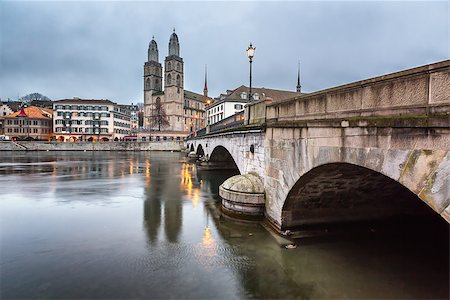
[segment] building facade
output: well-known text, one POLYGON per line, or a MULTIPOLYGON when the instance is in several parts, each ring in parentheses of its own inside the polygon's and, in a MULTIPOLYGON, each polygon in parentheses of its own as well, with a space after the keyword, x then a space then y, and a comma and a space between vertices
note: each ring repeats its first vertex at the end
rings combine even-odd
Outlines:
POLYGON ((52 138, 52 122, 53 110, 33 106, 29 106, 21 109, 21 110, 5 116, 4 119, 4 135, 13 140, 34 140, 47 141, 52 138))
POLYGON ((4 135, 4 122, 5 116, 12 114, 15 112, 20 110, 22 103, 18 101, 7 101, 5 102, 0 102, 0 135, 4 135))
POLYGON ((131 134, 131 121, 130 110, 125 106, 121 106, 109 100, 93 100, 74 98, 54 101, 53 120, 53 129, 55 137, 58 141, 64 142, 68 141, 72 142, 81 141, 104 141, 121 140, 131 134))
MULTIPOLYGON (((159 54, 157 44, 154 39, 150 42, 148 52, 148 60, 144 65, 144 128, 150 133, 155 133, 154 135, 180 139, 186 137, 189 133, 205 127, 205 104, 208 98, 203 95, 193 92, 184 89, 184 62, 180 55, 180 46, 177 34, 174 31, 170 37, 168 51, 168 55, 164 61, 164 77, 162 65, 159 62, 159 54)), ((144 134, 142 138, 151 139, 151 134, 144 134)))
MULTIPOLYGON (((244 110, 244 106, 249 102, 249 88, 243 85, 233 90, 227 90, 226 94, 222 94, 217 98, 216 98, 214 103, 208 106, 206 112, 207 120, 207 124, 211 125, 216 123, 244 110)), ((300 92, 296 92, 264 88, 252 88, 252 99, 255 101, 265 100, 269 97, 273 101, 278 101, 302 95, 300 92)))
POLYGON ((132 103, 129 105, 118 105, 123 108, 124 108, 130 112, 131 132, 132 135, 136 135, 139 131, 140 128, 139 123, 139 115, 141 111, 142 107, 142 103, 138 104, 134 104, 132 103))

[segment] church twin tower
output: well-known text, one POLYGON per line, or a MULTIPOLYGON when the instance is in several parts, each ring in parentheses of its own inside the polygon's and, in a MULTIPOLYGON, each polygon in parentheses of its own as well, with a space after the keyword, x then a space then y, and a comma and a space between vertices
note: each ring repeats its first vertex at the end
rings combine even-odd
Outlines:
MULTIPOLYGON (((144 114, 147 118, 144 121, 144 127, 149 128, 149 119, 154 102, 158 99, 164 103, 167 115, 182 116, 182 106, 184 94, 184 65, 183 60, 180 56, 180 47, 177 34, 174 31, 170 37, 169 46, 169 52, 164 62, 164 81, 162 75, 162 66, 159 62, 159 58, 158 47, 154 37, 150 42, 148 50, 148 60, 144 66, 144 114), (154 98, 159 94, 163 97, 154 98), (164 82, 164 91, 162 88, 164 82)), ((171 128, 168 130, 177 130, 177 128, 171 128)))

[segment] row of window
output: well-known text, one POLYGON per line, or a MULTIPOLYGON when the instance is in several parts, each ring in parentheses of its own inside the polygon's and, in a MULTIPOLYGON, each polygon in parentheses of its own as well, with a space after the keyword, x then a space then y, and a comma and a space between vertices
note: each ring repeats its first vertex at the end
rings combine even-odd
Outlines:
POLYGON ((114 126, 129 128, 130 128, 130 124, 129 123, 125 123, 114 121, 114 126))
POLYGON ((40 126, 38 125, 45 126, 50 126, 50 121, 29 120, 19 119, 8 119, 7 121, 7 125, 19 125, 36 126, 40 126))
POLYGON ((223 119, 224 116, 223 113, 219 113, 221 114, 218 114, 208 118, 208 124, 213 124, 223 119))
POLYGON ((126 121, 130 121, 130 117, 124 116, 118 114, 114 114, 114 118, 117 119, 121 119, 126 121))
POLYGON ((102 117, 104 118, 108 118, 111 116, 110 113, 101 113, 83 112, 64 112, 58 111, 57 114, 57 116, 62 116, 66 118, 77 117, 75 116, 84 117, 88 117, 92 118, 93 117, 98 118, 102 117))
POLYGON ((44 128, 8 128, 7 131, 9 133, 37 133, 48 134, 50 133, 50 129, 44 128))
POLYGON ((187 107, 192 107, 196 109, 203 109, 202 103, 192 100, 191 101, 186 99, 184 101, 184 106, 187 107))
MULTIPOLYGON (((168 71, 172 70, 172 66, 171 62, 168 62, 166 66, 166 71, 168 71)), ((181 65, 178 61, 176 64, 176 69, 177 71, 181 71, 181 65)))
MULTIPOLYGON (((55 122, 55 124, 60 125, 62 124, 67 125, 83 125, 83 120, 70 120, 60 119, 56 119, 55 122)), ((91 125, 98 124, 103 125, 107 125, 110 123, 106 120, 95 121, 93 120, 85 120, 84 123, 86 125, 91 125)))
POLYGON ((204 117, 204 112, 193 111, 193 110, 188 109, 184 109, 184 115, 187 116, 188 114, 192 116, 199 117, 204 117), (188 112, 189 110, 189 114, 188 112))
POLYGON ((121 129, 115 129, 114 132, 118 134, 130 134, 130 131, 121 129))
POLYGON ((215 107, 211 108, 213 109, 208 110, 208 115, 210 115, 224 110, 224 105, 222 104, 220 105, 219 105, 215 107))
POLYGON ((108 133, 108 128, 95 128, 71 127, 56 127, 55 130, 56 133, 68 132, 69 133, 90 133, 99 134, 99 129, 100 129, 100 133, 108 133))
MULTIPOLYGON (((257 100, 261 99, 260 98, 260 95, 257 93, 252 93, 252 99, 257 100)), ((248 98, 248 94, 246 92, 242 92, 240 95, 241 99, 246 99, 248 98)), ((263 92, 263 96, 264 98, 264 94, 263 92)))
POLYGON ((154 137, 150 136, 148 138, 146 137, 142 137, 142 141, 156 141, 165 140, 163 141, 170 140, 176 140, 178 141, 183 140, 183 137, 168 137, 164 136, 162 137, 158 136, 154 137))
MULTIPOLYGON (((208 111, 208 116, 212 115, 216 113, 222 112, 223 110, 223 103, 222 105, 215 107, 209 110, 208 111)), ((234 109, 237 110, 241 110, 245 107, 241 104, 234 104, 234 109)))
POLYGON ((55 105, 55 110, 79 110, 77 111, 84 110, 103 111, 107 111, 109 110, 108 106, 88 106, 70 105, 55 105))

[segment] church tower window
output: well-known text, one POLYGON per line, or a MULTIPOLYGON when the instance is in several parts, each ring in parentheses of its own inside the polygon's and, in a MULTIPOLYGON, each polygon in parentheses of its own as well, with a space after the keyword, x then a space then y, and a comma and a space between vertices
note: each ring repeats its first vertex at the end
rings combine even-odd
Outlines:
POLYGON ((167 77, 167 85, 171 85, 171 74, 168 74, 167 77))

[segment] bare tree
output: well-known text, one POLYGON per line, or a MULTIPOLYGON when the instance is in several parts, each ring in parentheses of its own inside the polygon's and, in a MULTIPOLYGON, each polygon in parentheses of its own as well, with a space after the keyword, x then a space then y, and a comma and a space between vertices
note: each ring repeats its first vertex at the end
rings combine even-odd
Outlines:
POLYGON ((28 101, 39 100, 46 101, 50 100, 49 98, 39 93, 32 93, 22 97, 21 100, 30 100, 28 101))
POLYGON ((170 124, 168 120, 167 121, 167 116, 164 108, 162 103, 161 102, 160 98, 157 98, 153 107, 152 108, 152 113, 150 117, 149 116, 150 122, 150 127, 153 128, 158 128, 158 132, 159 131, 164 128, 169 126, 170 124))

